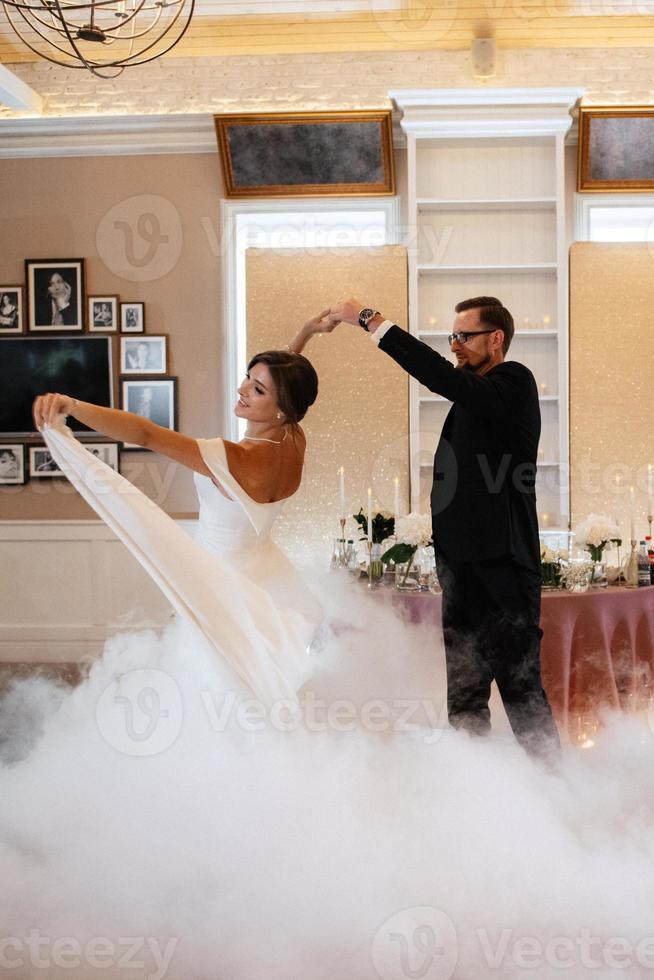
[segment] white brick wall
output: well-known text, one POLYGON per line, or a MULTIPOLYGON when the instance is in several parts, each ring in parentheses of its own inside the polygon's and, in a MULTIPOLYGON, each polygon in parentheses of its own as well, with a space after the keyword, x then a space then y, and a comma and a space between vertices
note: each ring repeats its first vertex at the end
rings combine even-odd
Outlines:
MULTIPOLYGON (((126 70, 119 78, 109 81, 42 62, 6 66, 44 97, 44 116, 178 113, 375 107, 388 105, 388 89, 418 87, 484 87, 472 77, 470 52, 437 50, 425 52, 355 53, 193 58, 170 58, 126 70)), ((654 103, 654 48, 550 49, 500 49, 498 76, 488 81, 488 86, 584 86, 590 101, 612 103, 654 103)), ((0 118, 18 118, 23 114, 0 107, 0 118)))

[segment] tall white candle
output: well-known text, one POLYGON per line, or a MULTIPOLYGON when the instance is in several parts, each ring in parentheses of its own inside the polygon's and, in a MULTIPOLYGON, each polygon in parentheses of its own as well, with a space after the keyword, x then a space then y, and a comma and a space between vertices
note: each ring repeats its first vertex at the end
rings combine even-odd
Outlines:
POLYGON ((630 485, 630 536, 632 541, 635 540, 635 498, 634 487, 630 485))
POLYGON ((396 522, 399 515, 399 477, 395 475, 394 482, 394 518, 396 522))
POLYGON ((344 471, 344 467, 342 465, 339 470, 340 488, 340 516, 343 520, 346 516, 345 489, 344 471))
POLYGON ((621 525, 621 509, 622 505, 621 496, 621 475, 618 473, 615 478, 616 486, 616 523, 619 528, 621 525))
POLYGON ((368 541, 372 544, 372 489, 368 486, 367 495, 367 519, 368 541))
POLYGON ((648 466, 648 478, 647 482, 648 502, 648 508, 647 515, 649 519, 654 515, 654 505, 653 482, 653 468, 651 462, 648 466))

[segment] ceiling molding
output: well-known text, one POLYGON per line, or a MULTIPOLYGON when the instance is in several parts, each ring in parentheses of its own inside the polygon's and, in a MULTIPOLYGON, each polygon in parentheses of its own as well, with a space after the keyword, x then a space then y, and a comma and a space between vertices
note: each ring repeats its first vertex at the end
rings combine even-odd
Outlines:
POLYGON ((188 153, 216 153, 217 147, 212 114, 198 114, 184 114, 77 117, 37 119, 32 118, 0 121, 0 159, 19 158, 188 153))
POLYGON ((393 90, 388 93, 402 113, 401 125, 406 132, 437 137, 477 136, 494 137, 548 135, 558 132, 566 133, 572 124, 571 112, 586 90, 580 87, 557 88, 526 88, 448 89, 417 89, 393 90))
MULTIPOLYGON (((184 114, 77 117, 36 119, 29 118, 0 121, 0 159, 52 157, 86 157, 90 156, 201 153, 217 153, 217 145, 212 113, 184 114)), ((406 137, 400 125, 399 116, 394 118, 393 137, 396 148, 406 146, 406 137)))

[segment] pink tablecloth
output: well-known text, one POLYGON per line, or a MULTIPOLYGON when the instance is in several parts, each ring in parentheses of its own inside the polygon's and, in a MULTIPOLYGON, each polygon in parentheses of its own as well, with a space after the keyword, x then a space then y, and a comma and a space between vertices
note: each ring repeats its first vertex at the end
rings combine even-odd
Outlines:
MULTIPOLYGON (((605 706, 620 708, 649 693, 651 677, 654 673, 654 586, 637 589, 613 588, 590 590, 586 593, 544 592, 542 596, 541 626, 544 634, 541 649, 541 659, 543 683, 558 723, 566 728, 572 719, 605 706)), ((428 594, 402 594, 395 592, 394 597, 412 622, 431 620, 440 627, 441 618, 441 597, 428 594)), ((650 688, 654 696, 654 682, 650 688)))

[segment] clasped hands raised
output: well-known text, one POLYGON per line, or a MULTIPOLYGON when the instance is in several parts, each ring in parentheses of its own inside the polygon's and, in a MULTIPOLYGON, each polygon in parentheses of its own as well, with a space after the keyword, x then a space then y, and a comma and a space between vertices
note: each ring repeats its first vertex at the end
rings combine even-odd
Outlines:
POLYGON ((343 322, 359 326, 359 314, 365 305, 356 299, 352 298, 340 302, 324 310, 316 316, 310 319, 305 323, 304 330, 309 335, 332 332, 337 325, 343 322))

